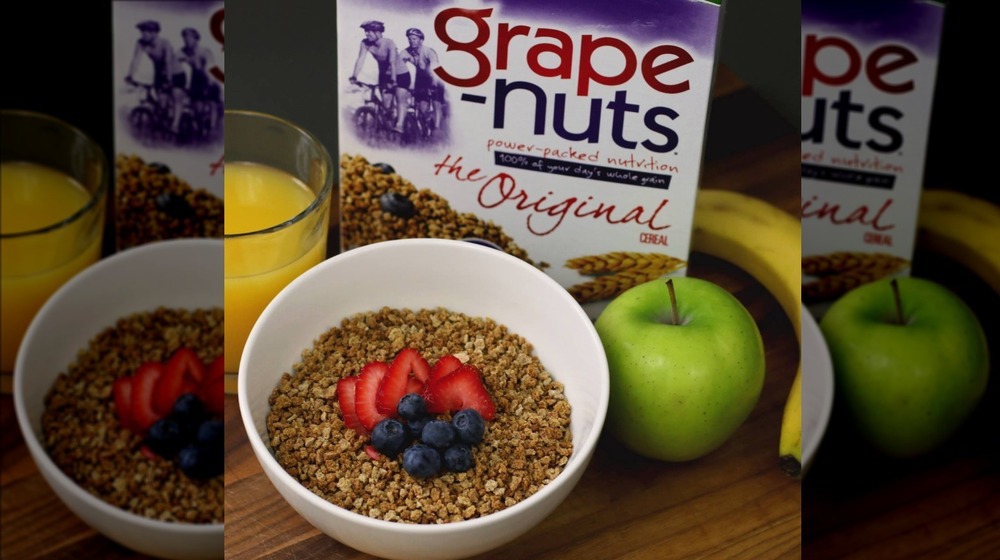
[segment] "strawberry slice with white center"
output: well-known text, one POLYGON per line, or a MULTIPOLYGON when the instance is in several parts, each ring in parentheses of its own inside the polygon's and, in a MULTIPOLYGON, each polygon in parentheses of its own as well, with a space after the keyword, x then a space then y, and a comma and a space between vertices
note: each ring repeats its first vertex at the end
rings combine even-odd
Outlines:
POLYGON ((158 379, 153 397, 153 408, 161 417, 169 414, 175 402, 180 395, 187 392, 194 392, 205 376, 205 366, 195 352, 191 348, 181 347, 164 363, 162 373, 158 379))
POLYGON ((376 361, 366 364, 358 375, 358 379, 355 389, 355 410, 359 420, 364 428, 370 432, 378 422, 388 417, 379 412, 377 405, 377 393, 383 379, 388 373, 390 367, 386 362, 376 361))
POLYGON ((462 367, 463 363, 459 358, 454 355, 450 354, 439 359, 431 369, 430 373, 429 380, 435 380, 443 377, 453 372, 462 367))
POLYGON ((154 408, 153 400, 155 392, 156 384, 163 371, 163 365, 158 362, 146 362, 141 365, 133 375, 131 393, 133 426, 138 433, 144 434, 150 426, 162 417, 154 408))
POLYGON ((342 417, 346 426, 354 430, 363 436, 367 436, 369 432, 362 424, 359 419, 356 410, 356 385, 360 377, 356 375, 349 377, 340 379, 337 384, 336 392, 341 411, 342 417))
POLYGON ((429 378, 430 366, 417 350, 412 348, 403 348, 392 361, 387 374, 379 387, 377 394, 377 409, 379 413, 391 417, 395 416, 398 402, 408 391, 408 385, 411 378, 423 382, 429 378))
POLYGON ((113 393, 115 406, 117 417, 121 426, 130 431, 134 431, 134 422, 132 418, 132 376, 124 376, 116 379, 113 384, 113 393))
POLYGON ((440 414, 457 411, 468 408, 475 409, 486 421, 491 421, 495 418, 496 408, 482 380, 481 374, 475 366, 469 365, 463 365, 452 373, 429 382, 425 387, 424 396, 428 412, 435 414, 440 414))

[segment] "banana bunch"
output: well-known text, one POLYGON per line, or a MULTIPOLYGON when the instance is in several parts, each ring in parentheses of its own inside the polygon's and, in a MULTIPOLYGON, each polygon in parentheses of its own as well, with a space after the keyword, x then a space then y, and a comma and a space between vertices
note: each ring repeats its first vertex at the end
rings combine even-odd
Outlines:
POLYGON ((1000 293, 1000 208, 989 202, 963 193, 947 190, 927 189, 922 192, 918 221, 918 245, 931 251, 945 255, 957 261, 984 280, 995 292, 1000 293))
MULTIPOLYGON (((801 224, 798 218, 763 200, 734 191, 711 189, 701 189, 697 197, 691 249, 724 259, 739 267, 757 279, 777 300, 792 323, 801 342, 801 224)), ((783 416, 779 446, 779 455, 783 469, 792 476, 799 476, 801 467, 801 361, 789 394, 783 416)))

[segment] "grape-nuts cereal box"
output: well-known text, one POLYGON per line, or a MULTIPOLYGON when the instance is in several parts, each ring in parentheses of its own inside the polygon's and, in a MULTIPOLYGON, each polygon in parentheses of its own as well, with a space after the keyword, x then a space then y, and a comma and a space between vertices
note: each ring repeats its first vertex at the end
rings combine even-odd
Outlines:
POLYGON ((610 298, 643 281, 686 271, 721 17, 719 2, 666 0, 654 3, 583 1, 568 4, 549 0, 440 3, 339 0, 337 20, 341 177, 341 248, 346 251, 372 242, 407 237, 433 237, 468 240, 504 250, 542 269, 568 289, 594 319, 610 298))
POLYGON ((802 146, 801 151, 803 248, 803 300, 817 316, 845 292, 876 279, 909 272, 915 245, 918 213, 944 11, 943 2, 916 0, 898 0, 886 2, 809 0, 802 2, 802 146))
POLYGON ((153 241, 185 237, 223 237, 223 155, 224 67, 223 62, 224 2, 220 0, 174 1, 118 1, 113 2, 115 150, 115 185, 114 212, 116 243, 119 250, 153 241))

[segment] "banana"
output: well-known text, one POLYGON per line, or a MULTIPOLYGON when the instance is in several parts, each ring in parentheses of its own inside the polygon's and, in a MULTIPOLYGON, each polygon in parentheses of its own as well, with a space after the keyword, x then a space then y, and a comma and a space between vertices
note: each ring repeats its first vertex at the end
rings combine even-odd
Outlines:
MULTIPOLYGON (((691 250, 702 252, 728 261, 750 274, 772 293, 792 323, 801 344, 801 223, 796 217, 765 201, 736 191, 712 189, 700 189, 696 203, 691 250)), ((786 473, 798 477, 801 471, 801 361, 791 388, 784 410, 779 447, 780 464, 786 473)))
POLYGON ((927 189, 922 192, 918 221, 918 245, 931 251, 945 255, 957 261, 984 280, 995 292, 1000 293, 1000 208, 985 200, 955 191, 939 189, 927 189))

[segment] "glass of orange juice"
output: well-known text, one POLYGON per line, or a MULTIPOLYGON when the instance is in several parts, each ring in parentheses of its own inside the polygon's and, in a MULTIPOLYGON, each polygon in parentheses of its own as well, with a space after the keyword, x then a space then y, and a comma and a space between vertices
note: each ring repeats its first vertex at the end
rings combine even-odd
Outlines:
POLYGON ((267 305, 288 283, 326 257, 331 195, 336 170, 326 148, 309 132, 283 119, 256 112, 226 110, 224 125, 226 131, 224 189, 225 210, 224 253, 225 370, 231 373, 238 371, 242 350, 254 323, 267 305))
POLYGON ((108 159, 100 146, 80 130, 54 117, 29 111, 3 110, 0 114, 2 120, 0 156, 0 305, 2 320, 2 334, 0 338, 0 371, 12 373, 20 341, 33 317, 43 304, 60 286, 77 273, 100 258, 109 175, 108 159))

